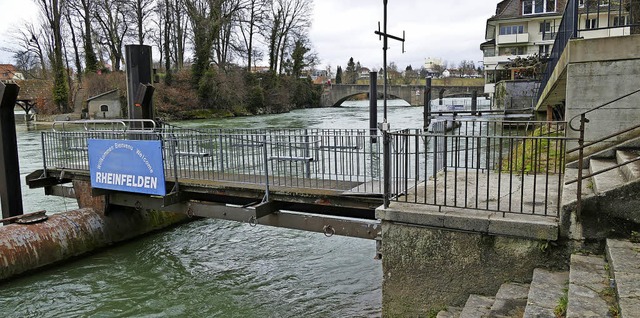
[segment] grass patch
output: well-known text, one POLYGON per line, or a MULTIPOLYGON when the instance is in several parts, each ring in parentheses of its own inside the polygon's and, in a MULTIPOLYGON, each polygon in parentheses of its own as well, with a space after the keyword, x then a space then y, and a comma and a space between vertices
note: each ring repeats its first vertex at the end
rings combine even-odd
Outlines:
POLYGON ((439 312, 445 310, 445 311, 449 308, 445 307, 441 307, 443 308, 433 308, 429 310, 427 317, 430 318, 436 318, 439 312))
POLYGON ((568 288, 564 288, 563 290, 563 294, 558 301, 558 303, 555 308, 554 311, 555 316, 559 318, 563 317, 567 317, 566 316, 568 304, 568 288))
POLYGON ((507 148, 507 156, 502 160, 500 169, 505 172, 522 172, 529 174, 556 172, 562 171, 561 165, 564 161, 564 140, 552 138, 564 137, 564 132, 555 130, 545 124, 529 133, 525 136, 517 137, 503 146, 507 148))

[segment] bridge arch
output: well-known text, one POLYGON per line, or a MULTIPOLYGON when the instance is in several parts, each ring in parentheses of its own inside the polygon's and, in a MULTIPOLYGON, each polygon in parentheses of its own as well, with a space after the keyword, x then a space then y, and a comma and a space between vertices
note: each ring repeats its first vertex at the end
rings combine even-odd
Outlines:
MULTIPOLYGON (((344 102, 349 100, 354 97, 360 95, 365 94, 368 101, 369 97, 369 94, 371 94, 367 91, 363 92, 362 92, 345 96, 342 98, 338 100, 332 105, 329 106, 332 107, 341 107, 344 102)), ((389 99, 400 99, 405 100, 400 97, 392 94, 389 94, 389 99)), ((381 99, 383 98, 383 94, 384 93, 378 92, 377 96, 378 98, 376 99, 381 99)), ((406 100, 404 101, 408 103, 406 100)))
MULTIPOLYGON (((333 107, 338 106, 343 102, 352 96, 369 92, 369 85, 355 85, 333 84, 325 89, 321 98, 321 106, 326 107, 333 107)), ((395 97, 404 100, 412 106, 424 106, 425 85, 390 85, 388 88, 388 96, 395 97)), ((445 91, 451 94, 467 93, 471 94, 473 91, 477 91, 479 95, 483 93, 484 87, 483 82, 482 85, 460 86, 447 85, 435 86, 432 87, 432 98, 438 98, 440 92, 444 95, 445 91)), ((384 87, 378 84, 377 89, 379 94, 382 94, 384 87)))

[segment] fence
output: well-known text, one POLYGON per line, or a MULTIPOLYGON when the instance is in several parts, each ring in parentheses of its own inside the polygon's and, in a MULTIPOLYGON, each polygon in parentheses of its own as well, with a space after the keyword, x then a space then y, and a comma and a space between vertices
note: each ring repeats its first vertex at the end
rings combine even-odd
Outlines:
POLYGON ((89 171, 87 139, 162 140, 166 180, 182 179, 220 181, 300 188, 316 188, 371 193, 382 193, 382 147, 381 136, 371 136, 368 130, 289 129, 188 129, 165 125, 162 129, 148 130, 132 130, 108 127, 104 129, 88 129, 73 131, 51 131, 42 133, 42 143, 45 169, 49 168, 85 171, 89 171))
POLYGON ((524 213, 558 216, 564 163, 565 140, 564 135, 565 122, 534 122, 458 121, 454 125, 443 121, 436 123, 432 134, 406 130, 390 133, 392 149, 390 156, 392 189, 391 200, 401 202, 447 207, 497 211, 505 213, 524 213), (453 133, 446 132, 453 127, 453 133))

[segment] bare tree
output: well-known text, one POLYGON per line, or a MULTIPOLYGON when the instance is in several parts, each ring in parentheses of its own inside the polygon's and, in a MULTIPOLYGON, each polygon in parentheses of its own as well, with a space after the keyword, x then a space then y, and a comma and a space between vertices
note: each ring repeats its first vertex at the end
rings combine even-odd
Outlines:
POLYGON ((208 69, 210 64, 213 45, 215 41, 214 36, 219 33, 220 25, 220 17, 222 9, 222 4, 223 0, 183 0, 192 26, 193 35, 194 57, 192 68, 192 81, 197 85, 202 77, 208 69))
POLYGON ((104 45, 108 48, 111 62, 114 71, 119 71, 123 57, 123 42, 129 31, 129 24, 127 20, 127 5, 121 0, 97 0, 95 3, 95 12, 94 17, 98 23, 99 27, 99 34, 98 43, 104 45))
POLYGON ((187 37, 186 35, 189 23, 188 19, 184 19, 185 9, 183 0, 169 0, 170 6, 170 10, 173 16, 172 31, 171 29, 170 34, 174 64, 176 65, 176 69, 182 69, 185 61, 185 50, 187 37))
POLYGON ((228 61, 230 54, 232 35, 232 29, 234 18, 243 6, 243 0, 183 0, 192 25, 194 52, 194 62, 192 66, 192 70, 194 83, 197 83, 209 67, 211 62, 215 62, 219 68, 224 69, 228 61), (212 59, 212 52, 215 52, 215 60, 212 59))
POLYGON ((69 4, 75 11, 82 23, 82 27, 80 32, 83 42, 85 69, 87 73, 95 73, 98 69, 98 60, 95 52, 93 40, 92 15, 94 8, 93 2, 90 0, 70 0, 69 4))
POLYGON ((130 10, 131 14, 131 19, 135 22, 136 28, 136 35, 138 44, 143 45, 146 36, 149 31, 146 25, 146 21, 147 21, 152 12, 152 8, 154 4, 154 0, 125 0, 127 6, 130 10))
POLYGON ((76 70, 76 77, 78 82, 81 83, 82 81, 82 65, 80 59, 79 50, 76 37, 75 28, 74 24, 73 24, 71 12, 67 6, 66 11, 66 15, 65 13, 67 25, 71 34, 71 40, 74 52, 74 59, 76 70))
POLYGON ((47 77, 47 65, 46 60, 47 56, 43 45, 46 41, 45 34, 42 29, 29 22, 26 22, 22 25, 9 30, 13 41, 11 47, 3 47, 1 50, 12 53, 16 61, 17 67, 29 78, 37 78, 41 79, 47 77))
POLYGON ((245 52, 247 60, 247 71, 250 71, 254 58, 254 40, 256 35, 259 34, 258 28, 263 22, 265 18, 265 9, 268 4, 268 0, 249 0, 246 7, 244 7, 239 23, 239 31, 242 37, 245 52))
POLYGON ((52 48, 52 69, 54 77, 53 100, 61 112, 66 113, 68 110, 68 100, 69 94, 63 59, 63 43, 61 34, 62 26, 62 14, 65 10, 65 0, 38 0, 37 3, 39 5, 42 16, 45 18, 47 29, 51 31, 52 48))
POLYGON ((271 14, 269 18, 269 36, 269 51, 270 69, 282 73, 286 49, 292 44, 293 30, 297 31, 299 35, 305 34, 310 25, 311 21, 312 0, 275 0, 272 5, 271 14))

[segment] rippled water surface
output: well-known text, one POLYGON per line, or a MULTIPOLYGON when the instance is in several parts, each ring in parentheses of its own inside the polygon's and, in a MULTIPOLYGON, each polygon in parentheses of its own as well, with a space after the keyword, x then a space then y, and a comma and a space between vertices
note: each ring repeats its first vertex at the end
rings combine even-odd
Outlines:
MULTIPOLYGON (((263 226, 251 227, 247 224, 208 219, 196 221, 117 246, 41 272, 0 284, 0 311, 3 317, 304 317, 364 317, 379 316, 381 305, 382 270, 380 261, 374 260, 375 241, 333 236, 328 238, 321 234, 263 226)), ((364 103, 352 103, 352 107, 300 110, 287 114, 176 123, 188 127, 244 127, 249 128, 280 127, 309 128, 368 128, 368 114, 364 103)), ((42 167, 39 131, 28 131, 22 125, 18 129, 21 171, 23 175, 42 167)), ((23 185, 26 212, 46 209, 54 213, 77 207, 71 200, 44 196, 41 189, 29 190, 23 185)), ((421 128, 422 109, 418 107, 389 107, 389 118, 392 128, 421 128)))

